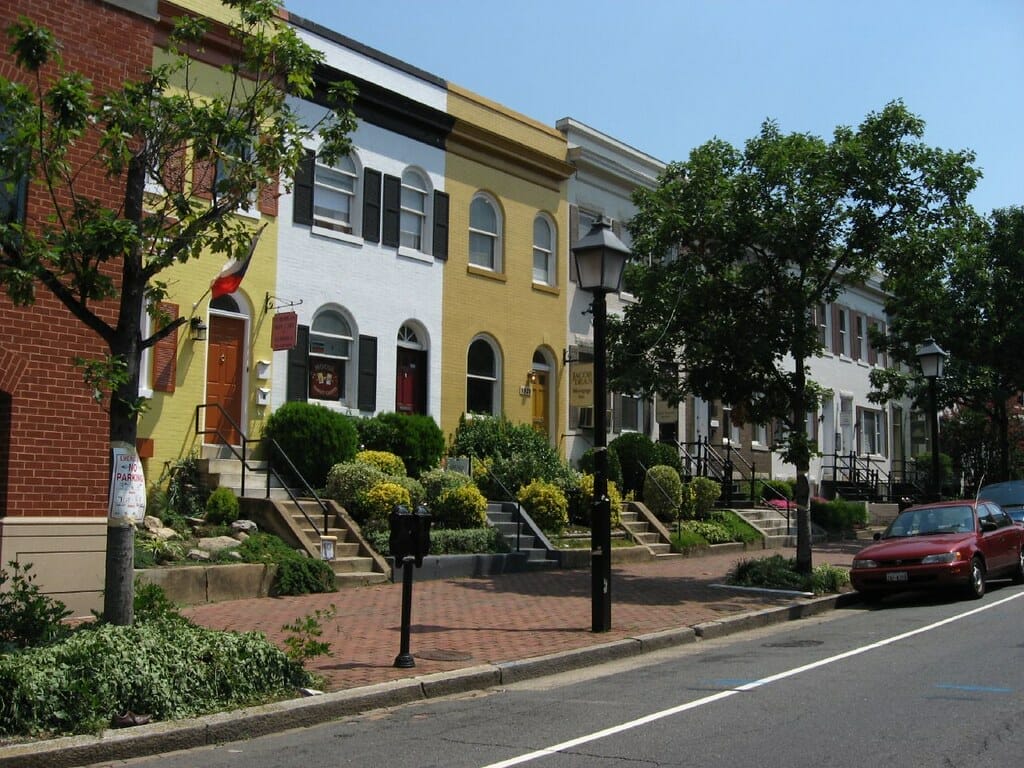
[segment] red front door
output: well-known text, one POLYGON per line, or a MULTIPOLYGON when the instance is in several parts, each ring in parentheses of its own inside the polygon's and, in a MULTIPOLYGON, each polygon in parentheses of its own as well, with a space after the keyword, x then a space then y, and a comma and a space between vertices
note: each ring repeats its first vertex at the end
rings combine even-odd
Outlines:
POLYGON ((245 324, 245 319, 219 316, 210 317, 208 348, 206 397, 205 443, 238 445, 242 442, 236 426, 241 426, 242 416, 242 390, 245 324))
POLYGON ((421 414, 426 413, 425 400, 425 381, 426 353, 420 350, 398 347, 397 354, 396 412, 421 414))

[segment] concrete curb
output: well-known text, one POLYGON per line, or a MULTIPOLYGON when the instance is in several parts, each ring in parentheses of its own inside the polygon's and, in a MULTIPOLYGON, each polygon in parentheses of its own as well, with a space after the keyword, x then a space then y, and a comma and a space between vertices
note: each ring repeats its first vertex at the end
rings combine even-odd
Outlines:
POLYGON ((784 606, 746 613, 688 627, 668 629, 583 648, 517 661, 489 664, 242 709, 185 720, 154 723, 123 730, 108 730, 99 736, 72 736, 0 747, 0 768, 69 768, 104 761, 123 760, 245 739, 310 726, 376 709, 398 706, 412 702, 491 688, 713 638, 816 615, 860 602, 855 592, 810 599, 784 606))

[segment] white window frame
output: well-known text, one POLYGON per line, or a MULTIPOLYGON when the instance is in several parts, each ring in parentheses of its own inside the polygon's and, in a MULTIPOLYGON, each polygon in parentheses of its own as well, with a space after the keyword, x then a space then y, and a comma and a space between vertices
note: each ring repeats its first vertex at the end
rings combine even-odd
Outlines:
POLYGON ((840 308, 838 312, 840 348, 837 352, 843 356, 850 357, 851 350, 850 327, 850 314, 848 309, 844 308, 840 308))
POLYGON ((818 337, 824 351, 828 352, 832 351, 831 346, 830 326, 829 317, 830 316, 829 307, 827 303, 822 302, 817 305, 816 312, 817 316, 816 321, 818 337))
POLYGON ((359 211, 360 167, 355 157, 349 154, 340 159, 339 165, 333 166, 320 162, 319 157, 314 161, 313 186, 313 219, 312 228, 317 233, 334 237, 358 235, 357 227, 360 221, 359 211), (347 221, 343 216, 331 217, 330 213, 342 214, 343 212, 322 206, 319 202, 325 197, 325 193, 334 193, 347 197, 349 208, 347 221), (350 180, 351 185, 350 189, 330 179, 329 176, 342 177, 350 180), (346 160, 352 167, 341 167, 346 160))
POLYGON ((857 314, 854 318, 854 340, 855 346, 853 352, 852 357, 866 362, 867 358, 866 337, 866 319, 862 314, 857 314))
POLYGON ((503 223, 501 210, 496 200, 486 193, 478 192, 473 197, 470 205, 469 216, 470 220, 469 233, 469 265, 477 268, 498 273, 503 272, 502 255, 502 235, 503 223), (489 206, 494 213, 495 222, 494 231, 482 228, 483 222, 473 222, 473 212, 474 204, 482 202, 489 206), (478 238, 487 238, 491 245, 489 259, 482 262, 475 257, 473 249, 474 235, 478 238))
POLYGON ((861 454, 886 456, 885 447, 886 443, 884 431, 886 426, 883 411, 863 408, 860 411, 860 434, 861 454))
POLYGON ((430 198, 430 186, 426 175, 417 169, 409 167, 403 171, 401 179, 399 238, 399 249, 420 253, 429 252, 428 202, 430 198), (421 203, 420 210, 411 204, 417 195, 421 203), (418 224, 419 233, 417 234, 410 224, 418 224))
POLYGON ((353 347, 356 337, 351 319, 337 307, 328 306, 320 309, 314 316, 310 325, 307 355, 310 359, 315 358, 322 358, 342 361, 344 372, 339 381, 340 397, 336 400, 324 400, 310 396, 310 400, 348 405, 351 389, 349 384, 352 377, 353 347), (348 335, 326 332, 315 328, 317 321, 329 315, 336 316, 348 327, 348 335), (346 352, 332 353, 328 351, 313 351, 314 337, 318 337, 328 341, 343 342, 346 348, 346 352))
POLYGON ((534 284, 554 287, 557 283, 557 233, 551 217, 543 213, 538 213, 534 219, 532 279, 534 284), (539 242, 537 228, 540 223, 546 228, 547 238, 547 243, 539 242), (539 260, 543 265, 538 269, 539 260))

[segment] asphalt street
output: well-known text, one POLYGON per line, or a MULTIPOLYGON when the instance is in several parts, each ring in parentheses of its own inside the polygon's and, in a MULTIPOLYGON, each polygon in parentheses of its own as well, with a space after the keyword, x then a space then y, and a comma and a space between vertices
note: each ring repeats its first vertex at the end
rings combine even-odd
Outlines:
POLYGON ((515 764, 543 768, 622 766, 759 766, 764 768, 880 765, 1005 767, 1019 764, 1024 745, 1024 640, 1021 636, 1024 587, 996 583, 982 601, 956 601, 918 594, 889 598, 878 609, 853 608, 512 685, 392 708, 281 734, 150 758, 96 764, 158 768, 311 768, 347 766, 511 768, 515 764))

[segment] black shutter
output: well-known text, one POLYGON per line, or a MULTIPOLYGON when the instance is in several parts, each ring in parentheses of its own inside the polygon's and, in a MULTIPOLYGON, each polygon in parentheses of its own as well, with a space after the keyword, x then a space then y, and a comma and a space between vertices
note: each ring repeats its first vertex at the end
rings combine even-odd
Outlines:
POLYGON ((359 335, 358 383, 357 406, 360 411, 368 411, 372 412, 376 410, 377 362, 377 337, 359 335))
POLYGON ((308 372, 309 326, 298 325, 296 331, 296 344, 288 353, 286 396, 286 401, 308 401, 308 382, 309 376, 308 372))
POLYGON ((315 153, 307 148, 304 155, 297 168, 294 182, 293 211, 293 223, 311 225, 313 221, 313 210, 315 153))
POLYGON ((432 247, 435 258, 442 260, 448 260, 449 212, 449 194, 435 190, 434 195, 433 224, 432 247))
POLYGON ((381 172, 371 169, 365 169, 364 176, 362 234, 363 239, 368 242, 379 243, 381 235, 381 224, 380 220, 381 208, 381 172))
POLYGON ((572 251, 572 246, 580 239, 579 226, 579 208, 575 205, 570 205, 569 210, 569 251, 568 255, 569 269, 569 282, 577 282, 578 277, 575 257, 572 251))
POLYGON ((384 179, 383 196, 383 208, 382 245, 398 248, 400 241, 400 216, 401 194, 401 178, 386 175, 384 179))

